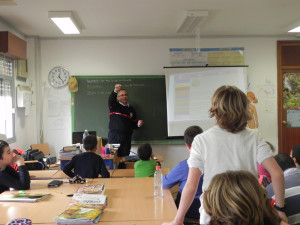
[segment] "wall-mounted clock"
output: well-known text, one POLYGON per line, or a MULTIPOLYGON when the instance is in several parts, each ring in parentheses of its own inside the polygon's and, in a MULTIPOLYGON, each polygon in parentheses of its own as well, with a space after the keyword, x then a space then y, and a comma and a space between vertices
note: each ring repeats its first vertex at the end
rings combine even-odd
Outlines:
POLYGON ((48 78, 49 78, 49 84, 55 88, 59 88, 64 87, 67 85, 70 78, 70 76, 69 71, 62 67, 54 67, 54 68, 50 70, 48 78))

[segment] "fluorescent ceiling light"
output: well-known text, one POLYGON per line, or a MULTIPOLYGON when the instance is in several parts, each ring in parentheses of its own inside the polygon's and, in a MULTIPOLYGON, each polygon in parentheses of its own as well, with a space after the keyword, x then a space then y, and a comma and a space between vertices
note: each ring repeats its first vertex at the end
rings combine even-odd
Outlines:
POLYGON ((80 34, 80 32, 78 27, 76 24, 71 12, 48 12, 48 16, 59 28, 64 34, 80 34))
POLYGON ((288 26, 286 29, 289 33, 300 33, 300 22, 299 20, 295 22, 288 26))
POLYGON ((208 15, 208 11, 201 11, 189 10, 185 12, 185 17, 183 22, 180 26, 177 31, 177 33, 194 33, 197 27, 198 27, 203 23, 205 19, 208 15))
POLYGON ((296 32, 300 33, 300 24, 299 26, 295 28, 288 31, 289 32, 296 32))

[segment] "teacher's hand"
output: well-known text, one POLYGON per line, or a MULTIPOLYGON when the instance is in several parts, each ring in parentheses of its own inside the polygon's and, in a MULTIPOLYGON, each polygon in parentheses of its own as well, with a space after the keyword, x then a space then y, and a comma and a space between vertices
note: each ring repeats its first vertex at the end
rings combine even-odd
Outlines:
POLYGON ((118 93, 121 89, 122 85, 120 84, 115 84, 114 91, 116 93, 118 93))
POLYGON ((138 125, 137 123, 138 127, 141 127, 143 124, 143 120, 138 120, 138 125))

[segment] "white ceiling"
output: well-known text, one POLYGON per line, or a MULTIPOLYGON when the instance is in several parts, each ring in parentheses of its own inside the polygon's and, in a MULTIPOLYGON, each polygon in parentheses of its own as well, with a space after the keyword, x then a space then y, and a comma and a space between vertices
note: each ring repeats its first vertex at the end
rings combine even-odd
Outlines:
POLYGON ((175 32, 184 18, 185 10, 199 10, 208 11, 209 15, 200 28, 200 33, 202 37, 217 36, 294 36, 296 34, 287 34, 287 30, 288 26, 300 20, 300 0, 0 0, 0 19, 25 36, 38 36, 42 38, 55 38, 66 37, 52 22, 48 17, 48 11, 72 11, 79 22, 82 32, 80 35, 71 35, 77 37, 163 37, 178 37, 183 35, 175 32))

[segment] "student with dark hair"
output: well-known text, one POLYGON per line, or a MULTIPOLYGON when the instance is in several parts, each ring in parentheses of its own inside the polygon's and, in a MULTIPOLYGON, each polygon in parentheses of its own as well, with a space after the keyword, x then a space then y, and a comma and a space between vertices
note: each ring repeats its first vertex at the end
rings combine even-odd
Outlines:
POLYGON ((13 154, 7 142, 0 140, 0 193, 1 193, 12 188, 19 190, 26 190, 30 188, 30 177, 27 168, 24 163, 24 159, 22 156, 18 155, 13 156, 13 154), (9 164, 13 163, 11 164, 17 164, 19 172, 16 172, 9 164))
POLYGON ((276 155, 274 156, 276 157, 274 157, 276 161, 282 170, 283 171, 284 171, 290 168, 295 168, 296 166, 293 160, 288 154, 284 153, 280 153, 276 155))
POLYGON ((300 169, 300 144, 296 144, 298 145, 294 145, 291 150, 291 154, 290 155, 294 161, 294 162, 296 166, 296 167, 300 169))
MULTIPOLYGON (((296 168, 295 164, 293 160, 288 154, 284 153, 279 153, 274 157, 276 161, 284 173, 285 185, 285 206, 283 210, 288 218, 288 223, 292 225, 293 224, 300 224, 300 203, 299 205, 300 197, 300 169, 296 168)), ((271 184, 266 187, 266 189, 268 192, 268 197, 270 198, 274 198, 273 184, 271 184)))
MULTIPOLYGON (((184 217, 193 200, 202 174, 204 174, 202 189, 204 194, 213 177, 217 174, 231 170, 233 171, 246 170, 257 176, 257 163, 262 164, 270 174, 272 179, 274 191, 276 197, 277 213, 283 220, 287 221, 286 214, 280 210, 284 208, 284 180, 283 173, 274 158, 269 145, 262 140, 257 130, 247 129, 247 123, 251 118, 247 97, 244 92, 234 86, 229 86, 225 85, 218 88, 213 95, 211 102, 210 116, 216 118, 216 125, 195 137, 192 144, 191 153, 188 161, 189 169, 189 173, 187 181, 182 193, 180 204, 176 215, 174 219, 169 225, 183 225, 184 217)), ((201 203, 200 210, 200 224, 209 224, 210 218, 203 207, 201 196, 200 198, 201 203)))
POLYGON ((135 172, 135 177, 153 177, 156 169, 156 163, 153 159, 152 161, 152 148, 150 144, 147 143, 142 145, 138 148, 138 155, 140 159, 139 161, 135 162, 134 166, 135 172))
MULTIPOLYGON (((176 197, 175 203, 177 207, 179 206, 182 192, 187 180, 188 176, 189 168, 187 163, 187 159, 185 159, 177 164, 169 173, 163 176, 163 188, 168 189, 169 189, 178 184, 179 184, 179 189, 178 193, 176 197)), ((198 186, 194 199, 185 216, 185 220, 193 219, 194 220, 199 220, 200 216, 199 212, 200 204, 200 196, 202 193, 202 187, 203 177, 202 175, 199 181, 198 186)), ((184 140, 188 151, 190 152, 191 146, 195 136, 203 132, 203 130, 198 126, 190 126, 185 130, 184 135, 184 140)))
POLYGON ((74 156, 70 162, 63 167, 63 172, 70 177, 75 177, 73 176, 79 175, 83 178, 98 178, 100 174, 101 179, 102 178, 109 178, 110 176, 105 164, 104 161, 100 155, 96 154, 97 146, 97 140, 96 136, 92 135, 89 135, 84 138, 83 142, 83 146, 86 151, 86 152, 79 154, 74 156), (74 169, 74 172, 71 171, 74 169))

